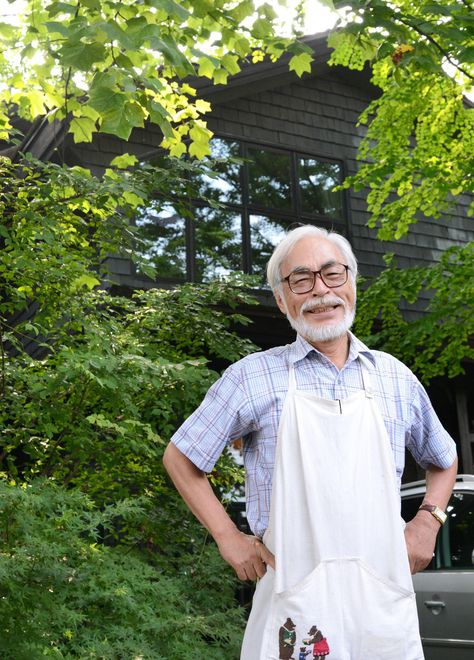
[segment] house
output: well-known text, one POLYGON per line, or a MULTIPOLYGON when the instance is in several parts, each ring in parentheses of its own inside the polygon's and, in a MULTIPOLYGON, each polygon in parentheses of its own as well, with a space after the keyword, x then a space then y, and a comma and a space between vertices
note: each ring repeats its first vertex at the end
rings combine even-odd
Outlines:
MULTIPOLYGON (((401 268, 432 263, 449 247, 465 243, 474 238, 473 222, 467 218, 467 202, 460 199, 449 223, 420 219, 409 234, 396 243, 382 243, 367 226, 368 217, 364 192, 330 192, 333 185, 357 170, 356 154, 364 129, 356 126, 359 114, 378 93, 367 71, 355 72, 339 67, 329 67, 326 34, 307 39, 315 54, 312 72, 301 79, 289 71, 285 59, 276 63, 263 62, 246 67, 225 86, 213 86, 207 81, 196 81, 200 95, 213 103, 207 126, 214 132, 213 153, 223 159, 219 178, 196 181, 199 192, 192 204, 192 217, 183 218, 170 203, 159 211, 147 209, 137 221, 142 230, 154 243, 149 255, 157 268, 159 284, 166 285, 187 280, 204 281, 214 275, 240 269, 263 277, 264 266, 275 242, 284 231, 296 223, 312 223, 337 230, 347 236, 352 243, 363 276, 374 276, 382 269, 384 252, 393 251, 401 268), (217 210, 208 203, 210 197, 224 206, 217 210), (231 161, 230 157, 243 158, 241 164, 231 161)), ((91 144, 77 144, 56 125, 38 121, 26 139, 29 149, 41 158, 55 158, 59 151, 66 163, 83 165, 98 175, 114 156, 128 151, 143 159, 159 162, 161 135, 156 126, 135 130, 128 143, 106 134, 97 135, 91 144)), ((452 380, 437 378, 430 386, 429 393, 444 425, 458 442, 462 472, 474 472, 474 400, 469 385, 474 374, 474 364, 465 364, 466 375, 452 380)), ((257 309, 244 310, 254 322, 248 332, 253 341, 263 349, 293 340, 293 332, 274 304, 271 293, 263 287, 259 295, 261 304, 257 309)), ((109 261, 115 290, 122 292, 153 286, 152 282, 136 273, 131 262, 113 255, 109 261)), ((404 478, 417 477, 416 467, 409 463, 404 478)), ((414 318, 420 313, 419 308, 406 308, 407 317, 414 318)))

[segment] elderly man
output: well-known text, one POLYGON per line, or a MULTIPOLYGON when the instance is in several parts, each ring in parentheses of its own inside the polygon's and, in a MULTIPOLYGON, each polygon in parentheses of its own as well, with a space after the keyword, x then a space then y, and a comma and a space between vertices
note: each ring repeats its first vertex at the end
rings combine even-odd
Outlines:
POLYGON ((298 334, 294 343, 246 357, 230 367, 210 389, 202 404, 174 435, 165 453, 164 464, 186 503, 215 539, 221 554, 241 579, 259 579, 242 647, 241 660, 277 660, 279 656, 279 632, 283 621, 292 620, 296 647, 304 645, 308 630, 315 626, 323 632, 327 652, 335 660, 419 660, 423 659, 411 575, 429 564, 455 478, 457 466, 455 444, 442 427, 420 383, 408 368, 386 353, 370 350, 349 331, 355 314, 357 264, 349 243, 341 236, 309 225, 290 231, 275 250, 268 264, 268 279, 278 305, 298 334), (244 437, 247 515, 254 537, 239 531, 214 495, 206 477, 229 440, 244 437), (406 446, 426 472, 427 492, 422 508, 405 527, 401 519, 399 490, 406 446))

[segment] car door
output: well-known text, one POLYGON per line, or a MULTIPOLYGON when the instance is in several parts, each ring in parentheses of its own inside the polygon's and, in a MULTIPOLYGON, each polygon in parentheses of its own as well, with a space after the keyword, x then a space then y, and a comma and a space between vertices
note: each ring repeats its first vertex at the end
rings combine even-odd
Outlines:
MULTIPOLYGON (((447 510, 448 518, 439 535, 433 560, 426 570, 414 576, 414 585, 416 594, 422 640, 426 660, 472 660, 474 656, 474 491, 456 491, 451 497, 447 510)), ((415 496, 404 499, 402 511, 406 521, 414 516, 422 500, 422 496, 415 496)))

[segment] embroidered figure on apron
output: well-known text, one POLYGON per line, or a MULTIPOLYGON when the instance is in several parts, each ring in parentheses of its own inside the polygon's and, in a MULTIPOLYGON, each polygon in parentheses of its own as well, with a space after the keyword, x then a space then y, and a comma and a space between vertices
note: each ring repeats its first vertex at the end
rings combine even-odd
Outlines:
POLYGON ((286 622, 279 628, 279 660, 291 660, 292 658, 294 647, 296 640, 295 625, 291 619, 292 618, 287 618, 286 622))
POLYGON ((314 624, 308 632, 309 637, 303 640, 303 643, 307 645, 313 645, 313 659, 321 659, 328 655, 330 651, 329 646, 325 637, 323 637, 322 632, 314 624))
POLYGON ((416 606, 407 554, 392 452, 386 428, 371 391, 370 361, 359 355, 365 389, 342 401, 325 400, 297 389, 293 365, 289 369, 289 386, 279 426, 269 525, 263 539, 264 543, 275 556, 275 571, 269 566, 264 577, 258 582, 242 648, 241 660, 275 660, 292 657, 293 645, 313 644, 313 658, 322 658, 330 654, 334 660, 421 660, 423 656, 419 634, 416 606), (291 646, 283 647, 279 633, 281 621, 291 621, 294 637, 291 646))

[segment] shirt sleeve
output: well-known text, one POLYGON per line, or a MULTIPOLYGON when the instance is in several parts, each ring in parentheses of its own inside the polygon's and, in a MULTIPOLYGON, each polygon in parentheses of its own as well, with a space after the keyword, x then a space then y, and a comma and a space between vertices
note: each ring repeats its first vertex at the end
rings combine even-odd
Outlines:
POLYGON ((419 381, 415 377, 413 387, 413 393, 411 405, 411 434, 407 445, 415 460, 425 469, 432 465, 445 469, 452 465, 457 455, 456 445, 454 441, 442 425, 433 408, 426 391, 419 381))
POLYGON ((255 426, 254 420, 248 397, 242 382, 241 360, 227 369, 219 380, 211 386, 202 403, 182 425, 172 437, 170 441, 200 469, 206 472, 210 472, 228 443, 253 431, 255 426))

